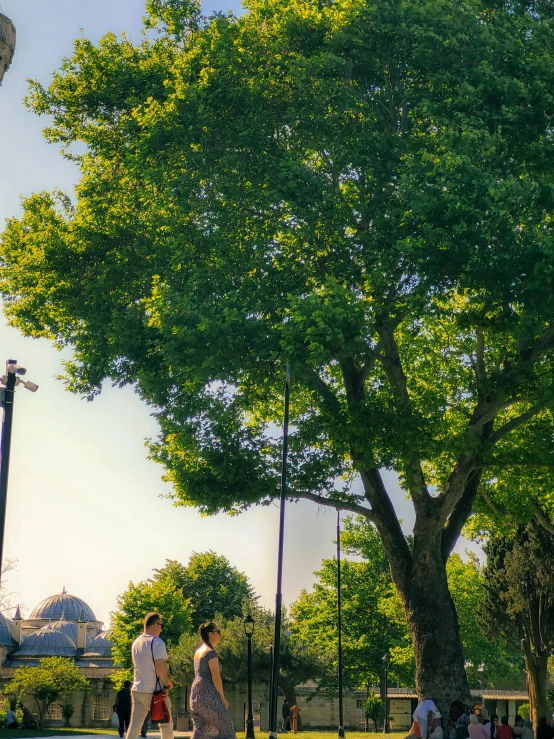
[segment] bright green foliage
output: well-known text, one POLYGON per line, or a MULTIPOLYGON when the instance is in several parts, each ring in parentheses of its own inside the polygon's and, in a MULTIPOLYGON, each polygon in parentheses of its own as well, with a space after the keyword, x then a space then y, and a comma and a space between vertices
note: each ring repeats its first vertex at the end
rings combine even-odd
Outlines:
POLYGON ((450 556, 447 566, 448 582, 458 616, 462 646, 470 688, 479 688, 525 690, 525 682, 523 673, 524 665, 521 651, 508 640, 494 632, 487 638, 480 626, 479 612, 484 601, 492 595, 493 590, 476 558, 469 553, 467 562, 463 562, 457 554, 450 556))
POLYGON ((80 674, 73 660, 60 657, 49 657, 42 660, 39 667, 20 667, 15 670, 12 680, 3 688, 8 694, 13 693, 21 696, 26 695, 31 697, 35 700, 38 711, 38 722, 41 727, 50 705, 61 698, 67 698, 77 692, 84 692, 90 689, 87 679, 80 674))
POLYGON ((382 537, 405 612, 416 636, 440 607, 445 627, 438 646, 423 638, 416 648, 419 692, 469 698, 443 565, 472 509, 483 472, 508 461, 517 466, 546 462, 536 426, 552 428, 554 333, 554 256, 552 226, 554 182, 554 5, 544 0, 321 0, 249 0, 241 18, 216 17, 200 25, 195 4, 150 0, 146 25, 159 27, 160 35, 137 45, 109 34, 96 46, 81 38, 47 90, 33 82, 28 103, 35 112, 52 116, 45 135, 70 153, 73 142, 83 142, 88 153, 77 157, 82 173, 75 205, 59 193, 35 195, 25 201, 23 217, 9 221, 2 243, 0 280, 9 319, 28 335, 44 336, 75 351, 66 373, 69 389, 93 398, 105 379, 134 386, 156 413, 162 432, 150 450, 173 484, 176 504, 197 506, 203 513, 236 512, 277 497, 280 442, 271 423, 280 423, 284 364, 290 361, 293 375, 290 493, 370 515, 382 537), (414 550, 407 546, 379 470, 394 468, 415 505, 414 550), (436 590, 430 599, 419 599, 432 563, 436 590), (438 650, 451 667, 448 681, 433 662, 438 650), (354 475, 361 475, 363 492, 349 488, 354 475))
POLYGON ((246 575, 230 565, 229 561, 223 556, 210 551, 199 553, 193 553, 186 566, 169 559, 161 570, 155 570, 154 581, 170 579, 181 592, 185 600, 189 600, 193 611, 193 624, 196 629, 201 623, 213 619, 215 614, 221 614, 227 621, 243 614, 245 603, 253 599, 254 593, 246 575))
POLYGON ((373 721, 375 732, 380 731, 380 725, 383 721, 385 717, 385 706, 382 700, 375 695, 374 689, 372 689, 365 703, 365 715, 367 719, 373 721))
MULTIPOLYGON (((382 656, 388 650, 391 655, 389 674, 392 681, 405 686, 414 685, 414 650, 400 600, 393 586, 385 553, 378 534, 370 523, 360 517, 346 519, 341 540, 344 550, 363 561, 343 560, 341 564, 344 678, 346 687, 362 688, 368 683, 377 684, 382 676, 382 656)), ((487 597, 487 584, 481 567, 474 556, 470 555, 465 563, 457 554, 450 556, 447 565, 448 584, 458 615, 463 653, 470 687, 525 689, 522 676, 523 664, 521 652, 508 641, 494 633, 489 641, 480 628, 478 614, 481 602, 487 597)), ((290 609, 293 617, 292 638, 302 643, 310 643, 329 669, 320 676, 320 687, 336 687, 337 631, 336 560, 325 560, 320 571, 316 573, 318 579, 312 592, 303 592, 290 609)))
MULTIPOLYGON (((393 655, 390 670, 391 679, 405 685, 413 685, 413 650, 406 623, 398 597, 392 585, 388 563, 378 535, 372 526, 360 520, 353 535, 362 537, 365 552, 371 549, 372 556, 365 561, 341 560, 343 679, 345 688, 361 688, 368 684, 379 683, 382 673, 382 657, 388 648, 393 655)), ((310 644, 312 649, 322 657, 329 667, 320 677, 320 688, 336 689, 337 681, 337 561, 323 560, 321 569, 315 573, 318 578, 311 592, 303 591, 297 601, 291 606, 292 626, 292 640, 298 644, 310 644)), ((343 539, 345 550, 351 550, 347 531, 343 539)), ((354 528, 351 522, 346 522, 347 529, 354 528)))
MULTIPOLYGON (((161 613, 164 625, 163 639, 167 647, 177 644, 182 634, 192 629, 192 618, 190 601, 184 599, 182 594, 175 583, 167 579, 130 583, 128 589, 117 598, 117 610, 111 614, 114 647, 113 652, 115 663, 128 669, 132 667, 131 650, 132 643, 144 630, 144 616, 149 612, 155 611, 161 613)), ((117 686, 125 679, 129 679, 129 674, 124 674, 118 681, 117 686)))

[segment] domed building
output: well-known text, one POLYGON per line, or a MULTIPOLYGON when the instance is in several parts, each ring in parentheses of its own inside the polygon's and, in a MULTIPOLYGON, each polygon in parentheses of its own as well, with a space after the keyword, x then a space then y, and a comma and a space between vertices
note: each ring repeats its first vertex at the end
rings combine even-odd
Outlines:
MULTIPOLYGON (((4 684, 9 681, 18 667, 39 665, 41 660, 47 657, 57 656, 72 659, 79 670, 91 683, 91 692, 74 696, 75 713, 72 725, 105 726, 111 717, 115 694, 110 676, 119 668, 113 665, 111 631, 103 629, 103 623, 97 619, 92 609, 85 601, 69 593, 63 588, 62 592, 46 598, 31 611, 29 618, 23 619, 19 605, 12 620, 0 614, 0 682, 4 684)), ((55 704, 51 708, 48 718, 55 723, 62 720, 61 705, 55 704)))

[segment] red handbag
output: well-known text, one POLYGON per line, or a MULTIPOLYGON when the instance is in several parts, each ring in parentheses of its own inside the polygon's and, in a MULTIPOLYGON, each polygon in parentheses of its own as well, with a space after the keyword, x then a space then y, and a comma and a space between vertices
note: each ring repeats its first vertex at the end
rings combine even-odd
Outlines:
POLYGON ((150 721, 157 723, 168 723, 170 720, 170 713, 165 700, 167 693, 163 688, 155 667, 155 661, 153 653, 153 643, 154 639, 152 639, 151 648, 156 676, 156 688, 152 695, 150 707, 150 721))

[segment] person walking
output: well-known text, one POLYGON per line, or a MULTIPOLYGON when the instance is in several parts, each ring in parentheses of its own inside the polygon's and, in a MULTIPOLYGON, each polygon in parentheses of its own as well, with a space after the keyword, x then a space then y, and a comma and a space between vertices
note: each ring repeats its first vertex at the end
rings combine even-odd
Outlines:
POLYGON ((479 716, 474 713, 470 715, 470 719, 468 729, 470 739, 490 739, 482 723, 479 722, 479 716))
POLYGON ((236 739, 236 735, 233 722, 227 710, 229 705, 224 694, 220 670, 218 655, 215 648, 221 639, 221 633, 216 623, 210 621, 200 625, 198 633, 202 641, 194 656, 194 669, 195 677, 191 687, 190 698, 191 717, 193 722, 193 730, 192 739, 236 739))
POLYGON ((130 692, 131 682, 127 679, 117 694, 114 709, 117 714, 119 721, 118 733, 121 738, 123 738, 129 727, 131 708, 131 690, 130 692))
POLYGON ((167 653, 165 645, 160 637, 163 627, 163 618, 158 612, 149 612, 144 618, 144 632, 134 641, 131 649, 134 672, 134 679, 131 689, 131 714, 129 727, 125 739, 138 739, 145 719, 150 709, 152 695, 157 688, 157 682, 166 693, 164 700, 169 713, 169 721, 159 724, 162 739, 173 739, 173 724, 171 716, 171 703, 167 692, 174 686, 168 676, 166 663, 167 659, 167 653))
POLYGON ((288 732, 290 729, 290 720, 291 710, 287 699, 285 696, 282 706, 282 728, 283 732, 288 732))
POLYGON ((490 733, 491 739, 496 739, 496 732, 498 728, 498 715, 496 714, 492 714, 490 718, 490 733))

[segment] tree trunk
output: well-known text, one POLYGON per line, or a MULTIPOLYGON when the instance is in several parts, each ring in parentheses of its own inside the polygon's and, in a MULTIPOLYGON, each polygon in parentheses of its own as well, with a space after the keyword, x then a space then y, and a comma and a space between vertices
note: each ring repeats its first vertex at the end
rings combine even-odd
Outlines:
POLYGON ((527 686, 530 702, 530 716, 533 723, 533 727, 536 735, 540 717, 547 715, 547 707, 546 684, 548 672, 548 654, 544 655, 537 655, 530 653, 524 648, 525 659, 527 672, 527 686))
POLYGON ((397 579, 393 576, 402 600, 414 647, 416 670, 416 687, 419 699, 429 698, 434 700, 443 717, 447 717, 451 703, 456 699, 468 704, 471 700, 467 680, 456 611, 447 583, 446 564, 441 551, 441 537, 431 530, 422 534, 417 531, 414 540, 414 549, 409 576, 397 579))
MULTIPOLYGON (((291 708, 297 704, 297 699, 295 690, 295 686, 292 680, 290 680, 288 676, 281 672, 279 674, 278 686, 287 700, 291 708)), ((298 731, 302 731, 302 718, 300 713, 298 719, 298 731)), ((292 724, 292 718, 291 720, 291 726, 292 724)))

